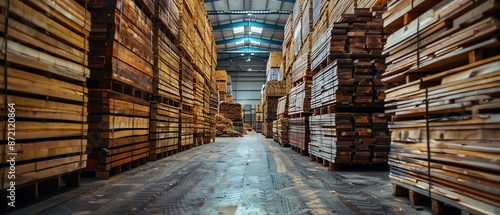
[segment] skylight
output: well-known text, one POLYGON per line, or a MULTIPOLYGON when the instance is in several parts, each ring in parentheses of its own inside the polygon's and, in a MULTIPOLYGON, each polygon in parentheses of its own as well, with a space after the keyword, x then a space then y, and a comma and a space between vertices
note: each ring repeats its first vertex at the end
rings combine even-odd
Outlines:
POLYGON ((244 26, 240 26, 242 27, 237 27, 233 28, 233 30, 234 34, 243 33, 244 31, 244 26))
POLYGON ((251 32, 256 33, 260 33, 258 34, 262 33, 262 29, 263 30, 261 27, 251 26, 251 32))
POLYGON ((237 45, 245 44, 244 43, 244 41, 238 41, 234 43, 237 45))
POLYGON ((251 41, 251 44, 258 45, 260 45, 260 42, 255 41, 251 41))

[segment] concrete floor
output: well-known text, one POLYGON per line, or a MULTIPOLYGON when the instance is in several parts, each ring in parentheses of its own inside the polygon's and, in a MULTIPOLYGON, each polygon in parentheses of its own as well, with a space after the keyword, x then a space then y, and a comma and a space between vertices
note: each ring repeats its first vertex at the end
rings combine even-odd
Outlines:
POLYGON ((301 156, 288 148, 283 148, 271 139, 267 139, 259 133, 251 132, 243 138, 217 138, 216 142, 205 145, 147 164, 113 177, 107 181, 83 180, 82 186, 19 210, 11 214, 70 214, 74 215, 121 214, 292 214, 430 214, 428 207, 419 212, 409 204, 408 198, 393 197, 391 193, 392 189, 386 171, 350 171, 332 172, 318 163, 310 161, 309 157, 301 156))

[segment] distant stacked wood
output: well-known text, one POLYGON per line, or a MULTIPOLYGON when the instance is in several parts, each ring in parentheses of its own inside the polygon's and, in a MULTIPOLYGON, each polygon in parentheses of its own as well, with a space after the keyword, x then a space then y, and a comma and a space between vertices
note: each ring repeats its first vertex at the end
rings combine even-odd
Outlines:
MULTIPOLYGON (((56 2, 34 1, 10 1, 10 6, 7 1, 0 1, 0 27, 2 48, 0 52, 0 59, 2 63, 1 74, 0 86, 8 91, 8 95, 3 94, 4 90, 0 93, 2 103, 1 112, 7 122, 0 125, 3 131, 0 136, 3 142, 0 152, 5 158, 0 161, 2 172, 5 178, 2 182, 1 193, 6 194, 12 180, 7 178, 7 173, 11 170, 7 156, 15 157, 15 193, 23 186, 45 181, 64 178, 67 187, 78 186, 81 169, 86 168, 87 154, 86 156, 88 128, 87 120, 88 104, 86 81, 90 74, 88 67, 88 38, 91 27, 91 15, 86 9, 73 0, 64 0, 56 2), (13 148, 6 144, 8 140, 16 143, 13 148), (6 153, 18 153, 13 156, 6 153)), ((55 180, 53 188, 55 192, 61 188, 61 180, 55 180)), ((35 188, 32 194, 37 193, 39 188, 35 188)))
POLYGON ((264 123, 262 125, 262 134, 267 138, 272 138, 273 134, 272 130, 273 126, 272 125, 272 121, 264 121, 264 123))
POLYGON ((226 118, 222 115, 217 114, 216 117, 216 123, 217 121, 216 128, 216 135, 222 137, 242 137, 242 135, 240 132, 236 131, 232 121, 231 120, 226 118))
POLYGON ((274 120, 272 123, 272 134, 273 134, 272 136, 274 141, 279 142, 278 131, 279 133, 278 126, 278 122, 279 124, 278 120, 274 120))
POLYGON ((123 165, 128 166, 133 162, 144 163, 149 154, 149 101, 152 90, 154 54, 153 50, 153 23, 150 18, 154 13, 154 8, 138 5, 133 1, 118 2, 105 0, 100 2, 87 2, 89 10, 92 14, 92 30, 90 37, 89 67, 91 68, 91 75, 88 85, 90 89, 89 96, 89 127, 99 130, 99 142, 94 143, 87 164, 87 170, 94 172, 96 178, 107 179, 111 173, 119 173, 123 165))
POLYGON ((276 119, 277 119, 277 115, 278 101, 279 98, 275 97, 269 97, 266 101, 263 106, 264 112, 264 121, 272 121, 276 119))
POLYGON ((382 79, 390 85, 386 93, 386 111, 392 118, 390 126, 392 142, 389 156, 390 164, 390 180, 395 185, 428 196, 430 191, 433 202, 440 201, 459 209, 464 213, 481 214, 498 214, 500 198, 498 191, 500 169, 498 168, 499 146, 499 111, 500 62, 498 33, 500 20, 496 14, 499 8, 498 1, 487 0, 470 2, 452 1, 424 1, 414 5, 407 4, 403 1, 393 1, 384 15, 384 27, 395 30, 388 38, 383 53, 388 55, 387 60, 388 65, 382 79))
POLYGON ((219 113, 228 119, 234 121, 241 121, 242 119, 242 111, 243 113, 242 105, 238 103, 221 102, 219 105, 219 113))
POLYGON ((255 122, 263 122, 263 109, 261 104, 256 104, 255 107, 255 111, 256 115, 255 122))
POLYGON ((279 74, 280 76, 279 68, 281 67, 282 61, 282 52, 271 52, 267 63, 266 71, 267 81, 274 80, 279 80, 279 74))
POLYGON ((219 70, 215 71, 215 79, 218 87, 219 99, 222 102, 226 102, 227 90, 227 72, 224 70, 219 70))
POLYGON ((271 97, 281 97, 287 94, 285 87, 285 83, 286 82, 282 81, 273 80, 271 81, 266 82, 265 88, 263 92, 263 96, 266 98, 271 97))

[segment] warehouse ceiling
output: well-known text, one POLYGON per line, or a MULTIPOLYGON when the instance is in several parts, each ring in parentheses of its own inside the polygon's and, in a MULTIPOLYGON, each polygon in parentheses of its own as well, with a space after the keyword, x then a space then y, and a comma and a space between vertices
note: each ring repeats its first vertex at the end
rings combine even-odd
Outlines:
POLYGON ((218 62, 218 69, 236 72, 237 71, 265 71, 267 60, 270 52, 278 51, 282 52, 282 42, 284 38, 284 27, 290 13, 293 9, 295 0, 205 0, 205 4, 212 26, 217 48, 218 62))

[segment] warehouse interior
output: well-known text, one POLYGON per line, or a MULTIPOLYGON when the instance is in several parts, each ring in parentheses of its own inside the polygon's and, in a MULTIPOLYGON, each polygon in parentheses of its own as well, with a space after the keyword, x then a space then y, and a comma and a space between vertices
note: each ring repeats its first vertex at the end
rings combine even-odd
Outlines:
POLYGON ((1 161, 0 214, 276 214, 374 214, 465 215, 500 214, 500 0, 118 0, 2 0, 0 4, 1 113, 3 117, 0 149, 1 161))

